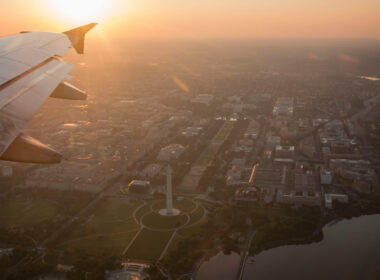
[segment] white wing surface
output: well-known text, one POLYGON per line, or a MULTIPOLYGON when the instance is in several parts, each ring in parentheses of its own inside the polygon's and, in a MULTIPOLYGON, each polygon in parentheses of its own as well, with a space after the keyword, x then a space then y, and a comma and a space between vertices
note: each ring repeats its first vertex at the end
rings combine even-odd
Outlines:
POLYGON ((22 32, 21 34, 0 38, 0 159, 13 161, 41 163, 56 163, 61 161, 61 155, 33 138, 25 136, 21 133, 25 126, 49 96, 58 98, 86 100, 86 94, 63 80, 69 78, 68 74, 72 68, 71 64, 60 59, 73 46, 79 53, 83 53, 85 34, 97 24, 92 23, 63 33, 33 32, 22 32))

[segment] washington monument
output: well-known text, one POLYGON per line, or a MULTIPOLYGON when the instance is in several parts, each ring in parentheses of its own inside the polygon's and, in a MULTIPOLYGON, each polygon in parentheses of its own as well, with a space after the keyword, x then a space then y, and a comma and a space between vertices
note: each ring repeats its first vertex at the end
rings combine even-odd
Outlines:
POLYGON ((170 165, 169 164, 167 168, 166 193, 166 215, 170 216, 173 215, 173 207, 172 188, 172 169, 170 165))
POLYGON ((172 185, 172 169, 170 165, 169 164, 167 168, 166 179, 166 208, 162 209, 159 211, 160 215, 167 216, 175 216, 179 214, 181 212, 177 209, 173 209, 173 204, 172 185))

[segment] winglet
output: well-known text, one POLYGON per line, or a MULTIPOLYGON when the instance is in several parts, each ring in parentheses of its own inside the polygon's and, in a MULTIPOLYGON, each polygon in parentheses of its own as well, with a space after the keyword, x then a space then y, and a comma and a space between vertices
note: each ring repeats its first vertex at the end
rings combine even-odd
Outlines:
POLYGON ((84 48, 85 34, 98 24, 96 23, 92 23, 64 32, 63 33, 68 36, 68 37, 72 43, 73 46, 77 52, 77 53, 82 54, 84 53, 84 48))

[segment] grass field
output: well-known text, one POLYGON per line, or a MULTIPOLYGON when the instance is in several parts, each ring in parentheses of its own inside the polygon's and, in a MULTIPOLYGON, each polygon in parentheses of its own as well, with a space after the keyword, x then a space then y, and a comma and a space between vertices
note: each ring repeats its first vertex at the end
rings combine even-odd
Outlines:
POLYGON ((139 209, 136 213, 136 217, 138 221, 140 221, 143 215, 150 212, 151 210, 151 204, 147 204, 145 205, 140 208, 139 209))
POLYGON ((147 227, 142 230, 127 251, 125 255, 128 258, 142 260, 156 260, 159 258, 175 230, 177 227, 177 232, 169 246, 169 248, 175 248, 179 241, 199 232, 203 223, 207 219, 203 219, 205 211, 201 204, 197 206, 197 203, 190 199, 186 198, 181 200, 174 200, 174 207, 181 210, 182 212, 179 216, 169 217, 159 215, 157 211, 165 207, 165 200, 154 201, 139 209, 138 213, 141 217, 142 224, 147 227))
POLYGON ((202 166, 206 166, 210 165, 213 160, 215 156, 218 152, 220 148, 223 143, 229 136, 231 132, 234 125, 234 123, 230 121, 228 121, 224 123, 224 124, 220 129, 206 149, 196 163, 198 165, 202 166))
POLYGON ((160 256, 162 252, 174 231, 168 231, 162 232, 149 230, 147 229, 143 229, 126 253, 126 257, 128 258, 142 260, 157 260, 160 256))
POLYGON ((158 260, 176 228, 177 233, 169 247, 175 248, 176 242, 199 232, 201 226, 206 219, 203 219, 205 211, 201 204, 191 199, 187 198, 180 200, 174 200, 174 207, 179 209, 183 212, 178 216, 168 217, 159 215, 157 211, 165 207, 165 200, 150 201, 144 205, 141 203, 115 198, 111 198, 102 203, 95 211, 91 217, 76 228, 65 238, 56 245, 56 249, 63 249, 67 253, 61 262, 70 264, 70 254, 77 252, 86 252, 90 254, 112 253, 121 254, 126 248, 127 250, 124 255, 126 258, 138 260, 158 260), (142 222, 142 226, 138 224, 133 217, 135 210, 137 220, 142 222))
POLYGON ((196 163, 198 165, 204 166, 208 166, 213 160, 219 149, 219 146, 217 146, 210 144, 206 149, 204 153, 203 153, 201 157, 196 163))
POLYGON ((87 221, 74 230, 70 235, 58 244, 57 248, 65 248, 69 250, 84 250, 90 253, 108 252, 121 253, 132 239, 139 229, 139 225, 136 224, 132 216, 133 212, 139 205, 139 203, 133 203, 123 200, 112 198, 104 202, 87 221))
POLYGON ((219 142, 224 142, 228 137, 234 125, 234 122, 228 121, 224 123, 223 127, 219 130, 217 134, 214 138, 215 141, 221 143, 219 142))
POLYGON ((43 222, 53 219, 58 213, 60 207, 52 202, 46 200, 38 199, 16 199, 9 201, 4 204, 0 205, 0 227, 27 227, 37 225, 43 222))
POLYGON ((153 212, 149 213, 143 217, 142 222, 146 227, 153 228, 158 230, 171 229, 185 225, 188 219, 184 214, 181 214, 177 216, 161 216, 161 215, 157 213, 153 212))

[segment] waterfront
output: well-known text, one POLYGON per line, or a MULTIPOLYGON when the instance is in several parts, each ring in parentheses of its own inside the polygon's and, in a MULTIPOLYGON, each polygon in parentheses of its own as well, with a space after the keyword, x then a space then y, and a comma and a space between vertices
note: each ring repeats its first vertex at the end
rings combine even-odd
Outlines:
MULTIPOLYGON (((324 238, 322 242, 305 245, 296 245, 284 246, 268 250, 261 253, 254 257, 253 263, 247 263, 245 269, 243 279, 247 280, 252 279, 270 279, 272 280, 281 279, 360 279, 370 280, 380 278, 380 268, 377 263, 380 258, 380 244, 377 242, 380 235, 380 215, 371 215, 337 222, 333 222, 325 226, 323 230, 324 238)), ((236 275, 238 263, 238 258, 236 254, 226 255, 220 253, 203 264, 200 269, 197 276, 196 280, 211 279, 216 279, 229 280, 236 279, 236 275)))
POLYGON ((198 271, 196 276, 196 280, 202 280, 215 279, 224 280, 235 279, 238 271, 238 267, 240 260, 240 256, 234 252, 228 255, 222 253, 224 252, 220 252, 208 260, 201 265, 198 271))

